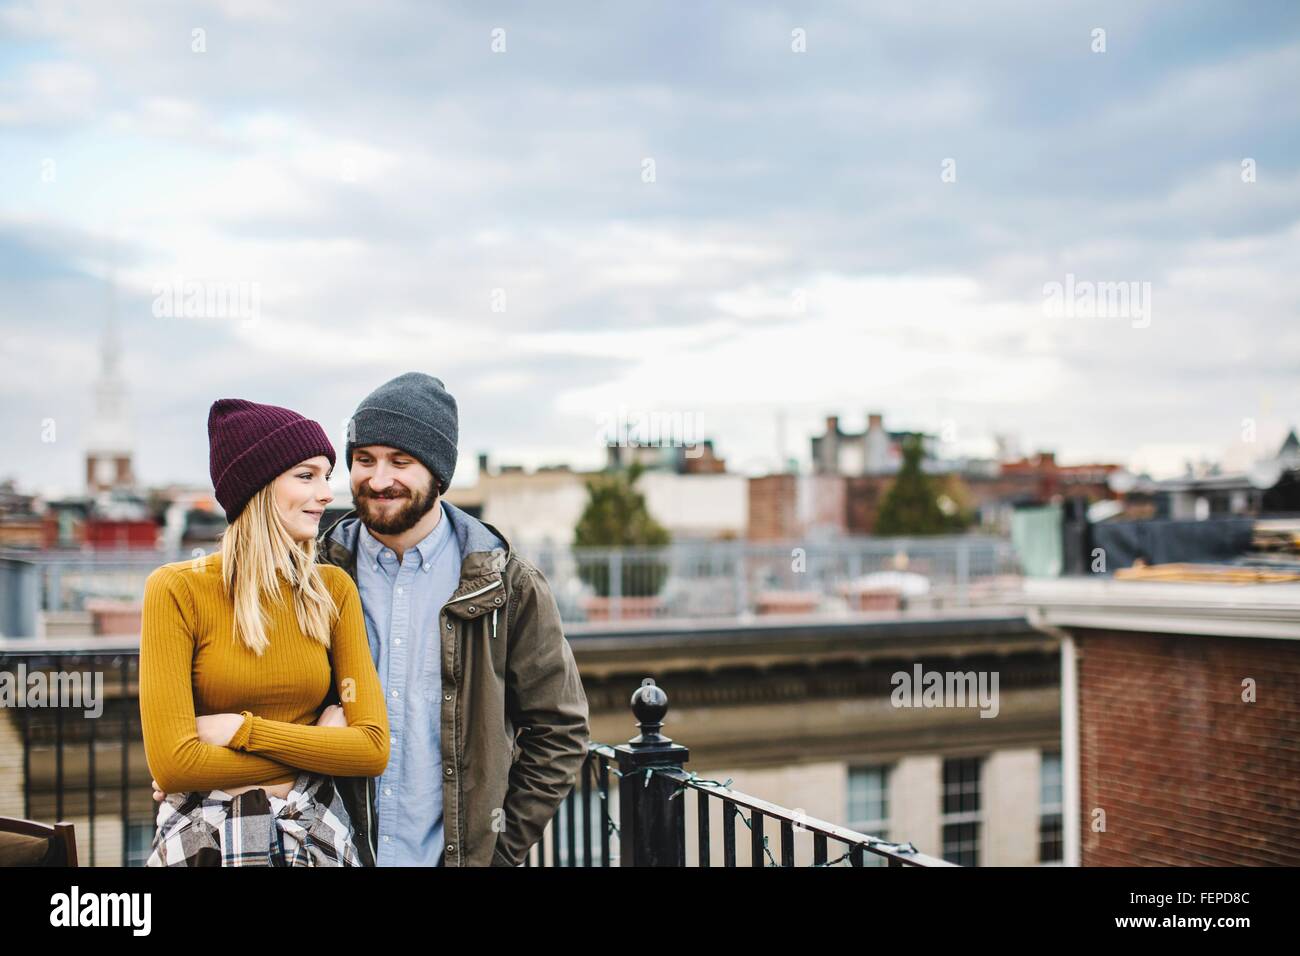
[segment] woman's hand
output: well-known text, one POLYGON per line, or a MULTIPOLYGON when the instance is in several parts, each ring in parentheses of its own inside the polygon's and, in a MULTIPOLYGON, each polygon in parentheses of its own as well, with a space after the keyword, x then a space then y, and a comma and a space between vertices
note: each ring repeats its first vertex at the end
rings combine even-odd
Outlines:
POLYGON ((324 709, 316 722, 316 726, 345 727, 349 726, 346 719, 343 708, 340 705, 334 704, 328 706, 324 709))
POLYGON ((243 716, 239 714, 230 714, 203 715, 196 718, 198 738, 204 743, 220 746, 227 746, 232 738, 243 724, 243 716))

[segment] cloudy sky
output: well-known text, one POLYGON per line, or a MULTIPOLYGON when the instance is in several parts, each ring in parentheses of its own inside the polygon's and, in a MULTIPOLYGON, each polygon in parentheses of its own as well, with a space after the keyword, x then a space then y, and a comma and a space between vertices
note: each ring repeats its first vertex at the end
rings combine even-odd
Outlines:
POLYGON ((510 4, 177 2, 98 2, 0 3, 0 478, 76 491, 92 417, 100 335, 115 313, 142 480, 207 481, 206 409, 216 397, 240 397, 289 406, 325 423, 333 435, 371 387, 412 368, 440 376, 461 404, 460 484, 473 482, 478 451, 508 462, 600 464, 599 432, 620 411, 690 420, 736 468, 758 474, 777 465, 779 446, 807 462, 808 437, 830 413, 854 429, 874 410, 892 427, 941 431, 954 452, 987 453, 997 432, 1068 462, 1116 461, 1164 475, 1201 456, 1240 466, 1272 452, 1300 415, 1300 6, 1294 3, 1132 3, 510 4), (205 295, 197 314, 166 296, 174 285, 205 295), (1128 307, 1091 290, 1131 291, 1128 307))

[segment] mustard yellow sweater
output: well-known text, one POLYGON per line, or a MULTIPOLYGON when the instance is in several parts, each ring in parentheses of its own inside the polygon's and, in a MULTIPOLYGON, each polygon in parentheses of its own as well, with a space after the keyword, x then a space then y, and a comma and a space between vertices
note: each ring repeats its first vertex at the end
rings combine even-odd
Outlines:
POLYGON ((234 609, 221 583, 221 554, 217 553, 198 559, 159 566, 147 579, 143 606, 139 700, 146 757, 151 772, 164 792, 179 792, 292 782, 300 770, 347 776, 380 776, 389 759, 389 728, 381 684, 371 657, 358 591, 346 571, 330 565, 319 568, 340 612, 328 650, 299 630, 286 582, 281 582, 282 601, 265 607, 269 646, 260 657, 233 637, 234 609), (243 713, 245 722, 226 747, 202 743, 197 735, 196 715, 243 713), (333 679, 349 726, 314 727, 333 679))

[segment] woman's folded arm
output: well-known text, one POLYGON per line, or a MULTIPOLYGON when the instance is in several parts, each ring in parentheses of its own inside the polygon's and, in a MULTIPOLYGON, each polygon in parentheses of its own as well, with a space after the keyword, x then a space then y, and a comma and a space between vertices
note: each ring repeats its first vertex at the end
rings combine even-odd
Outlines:
POLYGON ((349 776, 380 776, 388 763, 390 746, 388 718, 381 685, 371 657, 359 595, 355 585, 342 571, 344 582, 339 588, 339 615, 332 632, 330 655, 336 689, 348 723, 348 727, 325 727, 272 720, 244 711, 244 722, 227 745, 233 752, 242 751, 279 760, 308 771, 349 776))

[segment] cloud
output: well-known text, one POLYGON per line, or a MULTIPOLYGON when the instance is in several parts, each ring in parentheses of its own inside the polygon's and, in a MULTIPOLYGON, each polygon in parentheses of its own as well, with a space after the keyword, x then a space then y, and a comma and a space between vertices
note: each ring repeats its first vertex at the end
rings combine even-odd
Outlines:
POLYGON ((30 63, 21 68, 18 77, 0 84, 0 127, 9 125, 58 126, 91 116, 100 86, 96 73, 77 63, 55 60, 30 63))
POLYGON ((145 478, 205 480, 207 447, 195 427, 214 396, 239 393, 341 419, 360 396, 394 373, 421 367, 456 381, 467 443, 505 459, 599 461, 592 422, 611 408, 693 409, 708 422, 720 454, 757 468, 776 459, 776 413, 785 410, 786 450, 807 457, 806 435, 829 413, 884 412, 891 428, 953 424, 972 447, 996 429, 1069 460, 1155 458, 1176 469, 1178 449, 1234 446, 1244 416, 1275 430, 1300 418, 1295 396, 1300 113, 1292 88, 1300 58, 1300 17, 1288 3, 1256 3, 1248 20, 1207 1, 1174 9, 1106 3, 774 7, 592 8, 572 17, 520 3, 455 11, 409 2, 262 5, 233 0, 182 8, 161 2, 114 5, 73 1, 0 7, 0 334, 0 433, 23 480, 76 485, 78 429, 89 418, 98 336, 110 309, 118 314, 145 478), (1086 281, 1151 283, 1152 324, 1051 319, 1043 313, 1043 286, 1071 274, 1086 281), (175 282, 257 289, 259 320, 154 315, 158 287, 175 282), (69 423, 56 449, 34 446, 30 423, 52 413, 69 423), (1107 52, 1091 52, 1091 30, 1107 29, 1107 52), (791 51, 794 29, 805 31, 807 53, 791 51), (1242 181, 1245 158, 1255 160, 1255 182, 1242 181))

